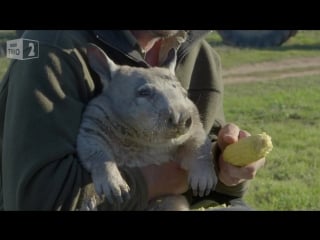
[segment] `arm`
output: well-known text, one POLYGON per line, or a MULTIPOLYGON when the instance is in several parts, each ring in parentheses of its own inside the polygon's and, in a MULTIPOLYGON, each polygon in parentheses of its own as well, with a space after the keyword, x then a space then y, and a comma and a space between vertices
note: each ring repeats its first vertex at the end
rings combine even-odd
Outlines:
POLYGON ((217 134, 220 128, 225 124, 225 120, 223 108, 223 83, 221 75, 221 64, 219 56, 206 41, 201 41, 193 47, 191 51, 182 59, 179 60, 176 71, 177 76, 184 88, 188 89, 189 98, 197 105, 206 133, 209 134, 211 140, 214 141, 217 139, 217 134))
MULTIPOLYGON (((224 149, 225 145, 221 148, 217 143, 219 130, 226 124, 223 107, 223 91, 224 93, 223 83, 221 75, 221 65, 219 56, 206 41, 201 41, 198 45, 194 47, 190 53, 183 59, 181 61, 177 69, 177 76, 184 81, 184 87, 189 89, 190 98, 197 104, 206 131, 213 143, 213 152, 216 169, 219 180, 216 189, 217 192, 231 196, 242 197, 246 191, 248 186, 248 181, 243 179, 250 179, 246 176, 236 184, 230 184, 226 180, 230 174, 233 174, 239 170, 234 167, 227 165, 220 157, 221 149, 224 149)), ((227 140, 224 144, 229 144, 237 140, 227 140)))
POLYGON ((79 208, 86 199, 97 198, 98 209, 110 210, 117 209, 142 209, 147 202, 147 187, 140 169, 123 169, 122 173, 130 187, 132 200, 120 206, 109 205, 95 193, 90 174, 82 168, 76 153, 76 138, 83 108, 88 100, 93 95, 94 85, 83 59, 78 60, 75 56, 80 58, 81 54, 77 51, 72 57, 58 49, 40 45, 40 57, 36 59, 15 62, 10 71, 3 138, 2 181, 4 200, 4 209, 9 210, 74 210, 79 208))

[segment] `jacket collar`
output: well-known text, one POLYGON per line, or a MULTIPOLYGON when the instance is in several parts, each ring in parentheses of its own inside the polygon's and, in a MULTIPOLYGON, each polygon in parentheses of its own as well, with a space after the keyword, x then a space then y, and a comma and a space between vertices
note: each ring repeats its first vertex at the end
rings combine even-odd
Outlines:
MULTIPOLYGON (((129 30, 94 30, 94 33, 97 38, 109 46, 125 55, 130 58, 136 61, 144 62, 144 54, 133 35, 131 34, 129 30)), ((175 36, 171 38, 164 41, 161 48, 160 61, 164 59, 170 49, 174 48, 178 51, 177 53, 178 61, 187 53, 188 53, 194 43, 203 38, 211 31, 209 30, 191 30, 186 32, 182 30, 175 36)))
POLYGON ((144 61, 143 56, 141 53, 141 50, 139 46, 134 38, 130 33, 129 31, 125 30, 118 31, 114 30, 94 30, 94 35, 95 33, 96 38, 103 42, 105 44, 121 53, 134 60, 139 61, 144 61))

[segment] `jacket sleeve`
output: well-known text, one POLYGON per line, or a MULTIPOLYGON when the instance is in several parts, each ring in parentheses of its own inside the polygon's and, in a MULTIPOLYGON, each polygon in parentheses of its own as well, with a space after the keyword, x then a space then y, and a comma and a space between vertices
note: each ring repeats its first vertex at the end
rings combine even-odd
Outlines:
POLYGON ((190 52, 179 61, 176 71, 178 77, 182 84, 188 91, 189 97, 197 106, 205 129, 212 141, 216 140, 219 129, 225 124, 225 120, 223 108, 223 83, 221 77, 221 69, 220 58, 219 56, 206 41, 202 41, 193 46, 190 52))
MULTIPOLYGON (((213 48, 204 40, 196 44, 188 54, 182 59, 180 61, 176 69, 178 78, 179 78, 185 88, 188 89, 189 97, 194 101, 197 106, 206 131, 213 143, 214 161, 218 164, 217 160, 220 154, 220 151, 216 144, 218 133, 221 128, 226 124, 223 106, 223 97, 224 89, 221 71, 221 61, 219 56, 213 48)), ((246 191, 248 186, 248 180, 236 186, 232 187, 225 186, 224 184, 219 181, 216 187, 216 191, 223 194, 239 197, 242 197, 246 191)))
POLYGON ((2 186, 4 210, 82 210, 90 199, 96 199, 97 208, 103 210, 141 210, 147 205, 147 187, 139 169, 125 169, 121 170, 131 189, 131 200, 120 206, 108 205, 105 200, 98 197, 94 190, 90 174, 83 169, 78 159, 75 145, 83 109, 90 97, 94 94, 95 84, 90 75, 84 59, 77 49, 69 52, 45 45, 40 45, 40 56, 36 59, 21 61, 17 61, 12 65, 8 78, 5 121, 4 125, 2 163, 2 186))

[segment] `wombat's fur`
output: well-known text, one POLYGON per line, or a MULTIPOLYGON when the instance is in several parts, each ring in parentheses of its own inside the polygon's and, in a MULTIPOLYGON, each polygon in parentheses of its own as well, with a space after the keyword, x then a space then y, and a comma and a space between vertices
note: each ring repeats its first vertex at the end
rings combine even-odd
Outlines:
MULTIPOLYGON (((81 161, 85 168, 91 172, 93 180, 97 193, 106 197, 109 202, 122 201, 128 199, 130 190, 128 185, 119 172, 118 166, 124 165, 134 167, 139 167, 154 164, 160 164, 170 161, 178 161, 184 169, 189 170, 189 182, 195 194, 202 195, 209 193, 217 182, 211 152, 211 143, 202 126, 197 108, 187 96, 187 92, 176 78, 171 68, 164 68, 154 67, 149 69, 116 65, 101 49, 91 43, 87 48, 90 65, 99 75, 103 84, 103 89, 100 95, 91 100, 84 111, 77 142, 77 150, 81 161)), ((162 205, 155 200, 150 206, 151 210, 188 210, 188 202, 181 196, 161 198, 162 205), (179 204, 174 204, 175 200, 179 204)))

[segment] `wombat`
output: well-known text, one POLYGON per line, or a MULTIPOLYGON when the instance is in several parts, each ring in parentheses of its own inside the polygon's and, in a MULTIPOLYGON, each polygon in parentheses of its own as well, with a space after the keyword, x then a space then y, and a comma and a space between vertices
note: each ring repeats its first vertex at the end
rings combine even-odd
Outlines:
MULTIPOLYGON (((194 103, 188 98, 187 93, 175 76, 173 63, 167 67, 158 67, 146 68, 117 65, 96 45, 89 44, 87 48, 87 54, 91 68, 99 75, 103 85, 103 89, 101 93, 90 101, 84 110, 77 140, 77 150, 81 163, 91 174, 96 191, 100 196, 104 194, 107 200, 111 203, 126 201, 130 196, 130 189, 126 182, 121 175, 118 167, 123 165, 131 167, 140 167, 152 164, 160 164, 170 161, 177 161, 182 167, 188 171, 188 180, 194 194, 200 196, 207 195, 214 187, 217 181, 212 158, 211 143, 203 129, 198 110, 194 103)), ((188 202, 181 196, 169 196, 153 201, 148 210, 189 210, 188 202)), ((168 58, 168 62, 176 63, 168 58)))

